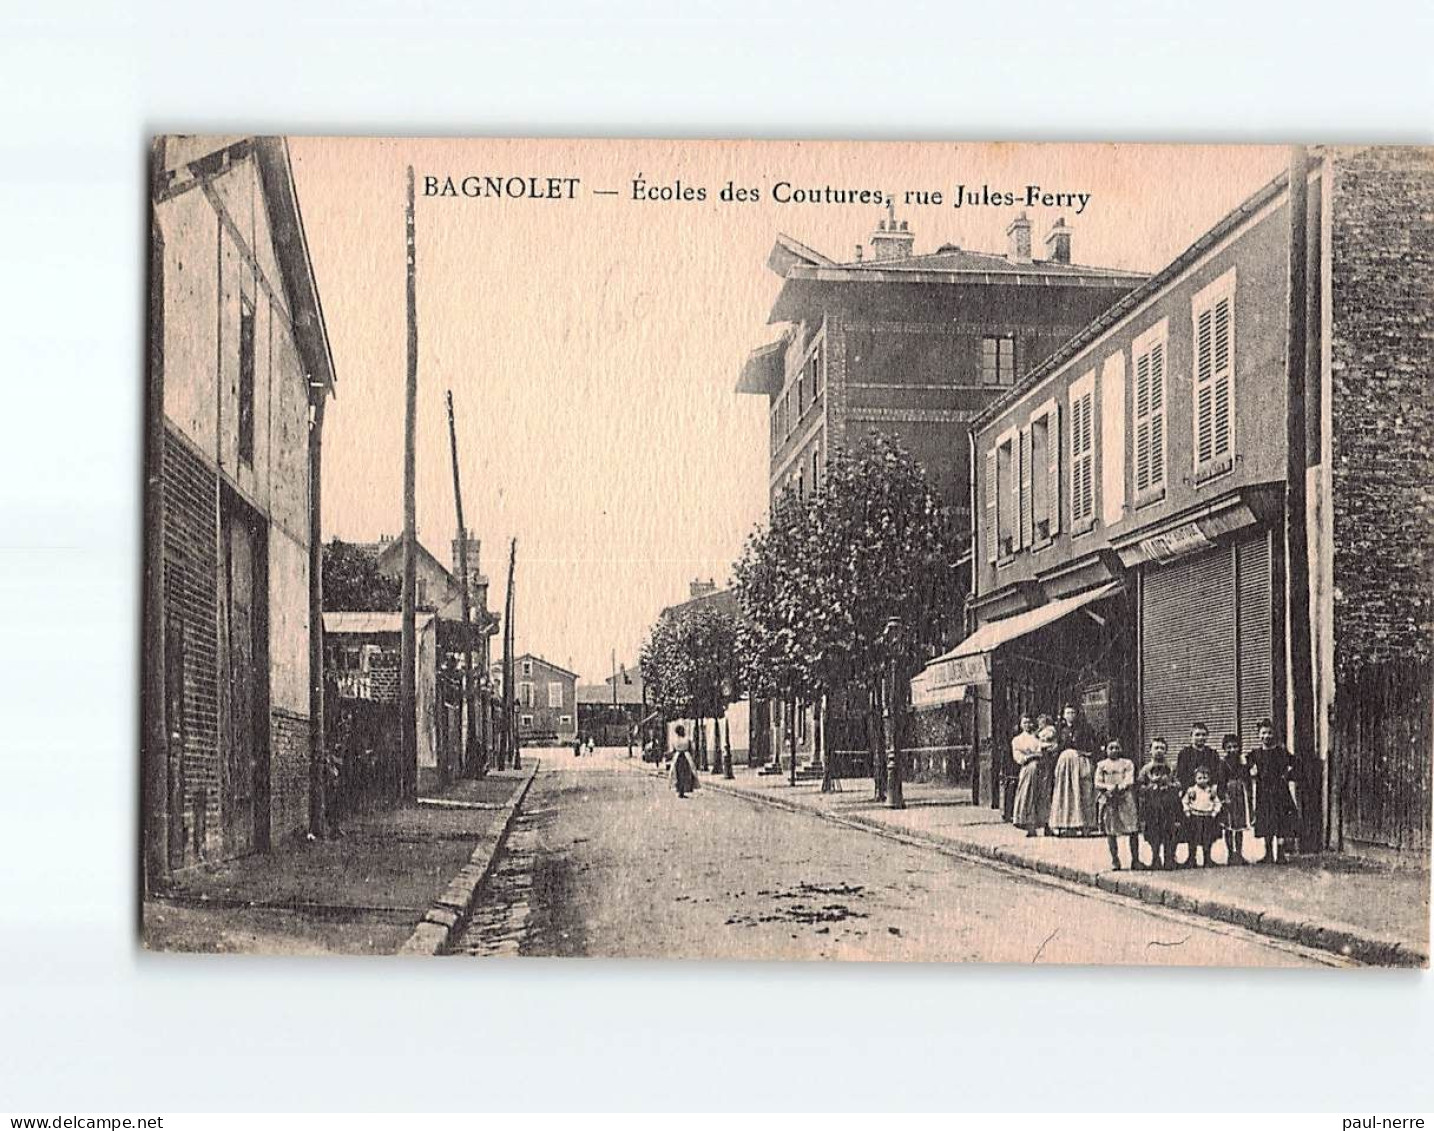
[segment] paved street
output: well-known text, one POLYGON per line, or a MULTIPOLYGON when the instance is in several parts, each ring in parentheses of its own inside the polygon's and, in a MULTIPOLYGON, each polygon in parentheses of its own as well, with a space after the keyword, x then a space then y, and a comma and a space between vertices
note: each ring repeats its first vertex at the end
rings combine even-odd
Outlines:
POLYGON ((1305 966, 1346 964, 1338 957, 1115 896, 898 842, 706 789, 683 801, 661 780, 634 769, 619 750, 577 760, 562 751, 542 751, 543 766, 510 836, 507 852, 453 952, 462 955, 498 955, 853 960, 1305 966))

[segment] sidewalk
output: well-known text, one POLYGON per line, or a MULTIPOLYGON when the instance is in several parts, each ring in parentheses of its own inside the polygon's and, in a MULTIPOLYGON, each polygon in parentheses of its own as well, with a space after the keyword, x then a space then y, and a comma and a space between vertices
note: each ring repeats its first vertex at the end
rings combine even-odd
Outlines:
MULTIPOLYGON (((1224 846, 1215 847, 1216 867, 1165 872, 1112 871, 1105 838, 1031 838, 1002 820, 999 811, 969 804, 969 788, 917 783, 905 784, 905 810, 890 810, 874 800, 870 779, 846 779, 840 792, 821 794, 819 780, 790 786, 785 777, 760 776, 741 766, 732 782, 704 772, 700 785, 887 835, 906 837, 1230 923, 1256 932, 1345 955, 1375 966, 1429 966, 1430 878, 1428 871, 1389 869, 1346 856, 1304 857, 1282 866, 1223 867, 1224 846)), ((1256 860, 1263 854, 1263 843, 1247 836, 1246 856, 1256 860)))
POLYGON ((438 797, 345 820, 338 839, 288 842, 272 851, 181 873, 165 892, 144 901, 142 939, 146 949, 219 953, 305 954, 389 954, 399 952, 460 873, 479 883, 475 871, 495 854, 518 801, 537 767, 527 758, 523 770, 495 772, 480 781, 458 781, 438 797))

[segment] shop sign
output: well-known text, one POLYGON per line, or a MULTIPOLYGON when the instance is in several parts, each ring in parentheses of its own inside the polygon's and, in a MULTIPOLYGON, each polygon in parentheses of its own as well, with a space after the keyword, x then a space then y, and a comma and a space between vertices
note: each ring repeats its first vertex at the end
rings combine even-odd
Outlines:
POLYGON ((1165 532, 1140 541, 1140 547, 1147 560, 1163 563, 1174 560, 1213 546, 1213 541, 1206 535, 1197 522, 1190 521, 1165 532))

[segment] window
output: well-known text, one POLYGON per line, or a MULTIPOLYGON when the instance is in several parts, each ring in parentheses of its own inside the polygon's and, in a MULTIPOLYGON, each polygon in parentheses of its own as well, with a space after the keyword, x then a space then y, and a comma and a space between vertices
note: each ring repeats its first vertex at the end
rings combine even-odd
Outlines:
POLYGON ((1193 394, 1194 446, 1194 470, 1197 483, 1226 471, 1232 466, 1234 321, 1233 312, 1235 273, 1233 268, 1196 295, 1192 303, 1194 350, 1193 394))
POLYGON ((819 446, 814 446, 811 453, 811 481, 813 492, 817 490, 820 484, 820 450, 819 446))
POLYGON ((524 728, 532 729, 534 720, 531 714, 523 714, 520 718, 520 725, 524 728))
POLYGON ((1012 335, 990 336, 981 338, 981 384, 986 385, 1011 386, 1015 381, 1015 341, 1012 335))
POLYGON ((1165 483, 1165 410, 1164 387, 1167 323, 1163 320, 1136 340, 1133 349, 1134 358, 1133 371, 1135 387, 1135 501, 1137 505, 1163 496, 1165 483))
POLYGON ((526 677, 531 677, 533 673, 533 662, 530 660, 522 660, 522 675, 526 677))
POLYGON ((1060 497, 1060 449, 1059 404, 1049 400, 1037 410, 1030 425, 1031 440, 1033 544, 1039 545, 1049 540, 1059 531, 1060 497))
POLYGON ((548 682, 548 707, 551 709, 559 709, 564 705, 563 684, 557 681, 548 682))
POLYGON ((238 456, 241 461, 252 466, 254 455, 255 401, 255 324, 253 304, 247 299, 241 297, 239 337, 238 420, 238 456))
POLYGON ((1070 509, 1072 532, 1078 532, 1090 528, 1094 521, 1094 369, 1072 384, 1070 392, 1071 505, 1070 509))
POLYGON ((813 402, 821 394, 824 384, 824 370, 825 366, 824 347, 819 345, 812 355, 809 365, 811 384, 811 393, 813 402))
POLYGON ((798 421, 804 416, 806 409, 806 375, 804 371, 798 375, 794 385, 794 390, 796 397, 796 417, 798 421))
POLYGON ((530 682, 522 682, 519 687, 520 702, 523 707, 533 708, 535 705, 535 691, 534 684, 530 682))
POLYGON ((559 716, 559 721, 560 725, 566 726, 571 724, 572 720, 571 716, 565 714, 559 716))

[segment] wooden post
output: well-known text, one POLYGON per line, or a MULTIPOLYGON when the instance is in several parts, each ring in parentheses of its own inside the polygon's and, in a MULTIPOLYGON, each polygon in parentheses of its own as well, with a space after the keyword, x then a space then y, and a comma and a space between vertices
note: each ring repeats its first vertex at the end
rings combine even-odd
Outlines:
POLYGON ((1323 846, 1323 781, 1315 724, 1310 615, 1310 584, 1307 535, 1306 340, 1308 246, 1307 241, 1307 154, 1304 146, 1292 146, 1289 165, 1289 259, 1286 361, 1287 377, 1287 445, 1285 512, 1286 599, 1290 664, 1291 728, 1288 745, 1295 758, 1295 770, 1302 818, 1301 850, 1318 852, 1323 846))
POLYGON ((407 799, 416 796, 418 750, 416 704, 416 647, 415 604, 416 576, 416 430, 417 384, 416 247, 414 185, 414 169, 409 165, 407 172, 406 231, 406 288, 407 346, 404 475, 404 510, 400 698, 401 747, 400 794, 407 799))
MULTIPOLYGON (((164 391, 164 333, 163 238, 155 216, 150 217, 148 354, 146 400, 144 525, 143 662, 143 771, 141 811, 144 868, 141 878, 145 892, 162 885, 169 879, 170 757, 166 703, 167 681, 164 600, 164 503, 163 499, 165 424, 164 391)), ((157 142, 151 156, 152 176, 157 178, 160 150, 157 142)))
POLYGON ((504 762, 516 769, 519 765, 515 706, 514 671, 514 652, 515 640, 513 628, 516 537, 510 542, 510 554, 505 605, 504 630, 503 699, 504 707, 503 742, 504 762))
POLYGON ((309 433, 309 639, 310 775, 309 833, 315 837, 326 836, 329 826, 327 807, 327 739, 325 721, 325 662, 323 617, 323 570, 321 512, 322 433, 328 389, 310 384, 309 393, 313 405, 309 433))
POLYGON ((452 393, 449 389, 446 397, 449 423, 456 521, 459 541, 459 568, 462 575, 460 590, 465 659, 463 679, 463 708, 467 721, 465 745, 461 767, 463 772, 482 778, 487 772, 486 753, 480 741, 475 741, 475 730, 480 726, 477 708, 477 676, 472 638, 470 576, 467 551, 468 533, 464 520, 452 393))

